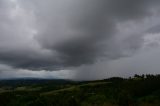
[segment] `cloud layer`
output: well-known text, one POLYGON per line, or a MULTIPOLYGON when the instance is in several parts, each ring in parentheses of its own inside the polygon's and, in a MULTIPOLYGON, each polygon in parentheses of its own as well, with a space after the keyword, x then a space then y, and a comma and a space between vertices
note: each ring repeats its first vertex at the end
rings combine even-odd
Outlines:
MULTIPOLYGON (((95 0, 83 0, 79 1, 71 0, 25 0, 1 0, 0 3, 0 64, 7 66, 14 70, 18 70, 20 69, 25 70, 38 71, 45 70, 49 71, 68 70, 68 69, 77 70, 78 73, 84 72, 85 68, 80 68, 85 66, 88 67, 93 66, 98 63, 101 64, 100 60, 101 61, 109 62, 123 58, 130 57, 136 54, 139 50, 143 51, 145 47, 146 48, 151 47, 151 45, 160 44, 155 40, 154 34, 159 35, 160 17, 160 12, 159 14, 160 6, 160 0, 123 0, 119 1, 109 0, 103 0, 99 1, 95 0)), ((0 70, 4 70, 2 67, 0 70)))

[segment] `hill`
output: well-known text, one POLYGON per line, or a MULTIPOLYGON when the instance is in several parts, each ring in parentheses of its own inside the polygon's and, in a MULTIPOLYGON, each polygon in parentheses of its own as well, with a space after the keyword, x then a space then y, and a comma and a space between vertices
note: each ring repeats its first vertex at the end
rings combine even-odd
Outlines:
POLYGON ((80 82, 65 80, 57 80, 37 79, 27 79, 5 80, 1 80, 0 83, 0 96, 1 106, 160 106, 160 75, 136 75, 132 78, 125 79, 117 77, 102 80, 92 81, 86 81, 80 82))

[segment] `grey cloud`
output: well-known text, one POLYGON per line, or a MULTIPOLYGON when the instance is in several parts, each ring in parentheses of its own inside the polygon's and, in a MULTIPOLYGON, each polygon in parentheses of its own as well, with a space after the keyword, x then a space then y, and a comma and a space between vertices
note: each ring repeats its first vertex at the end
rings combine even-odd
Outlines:
POLYGON ((160 25, 156 25, 158 26, 155 26, 149 29, 148 32, 151 33, 159 33, 160 31, 160 25))
MULTIPOLYGON (((115 54, 113 51, 110 51, 110 48, 112 48, 112 45, 103 45, 102 41, 103 42, 108 42, 113 38, 115 30, 116 21, 119 20, 123 19, 124 21, 129 20, 140 19, 148 15, 149 16, 150 15, 147 10, 148 6, 147 7, 148 2, 143 1, 129 2, 125 0, 120 2, 104 1, 85 1, 75 2, 74 10, 70 10, 74 12, 67 17, 69 17, 69 21, 68 25, 70 29, 69 30, 77 32, 78 33, 74 33, 76 37, 77 36, 80 36, 80 38, 70 38, 70 39, 66 41, 66 40, 62 38, 56 45, 53 39, 54 39, 55 36, 66 36, 70 37, 70 35, 65 34, 65 33, 61 35, 61 29, 58 33, 51 33, 47 34, 48 32, 44 33, 48 35, 42 36, 44 35, 42 35, 39 40, 43 47, 45 47, 50 49, 57 50, 62 56, 60 57, 67 57, 65 58, 61 58, 67 62, 64 62, 71 66, 96 62, 97 56, 102 55, 104 51, 103 49, 107 49, 105 51, 110 52, 107 54, 107 58, 118 58, 122 56, 122 54, 118 53, 115 54), (100 47, 105 46, 106 48, 101 49, 103 48, 100 47)), ((130 48, 136 49, 136 44, 138 47, 138 40, 135 44, 135 45, 131 44, 128 42, 130 44, 130 48)), ((131 41, 134 43, 134 40, 131 41)), ((132 36, 131 39, 133 38, 132 36)), ((120 51, 115 51, 118 52, 120 51)))
MULTIPOLYGON (((140 25, 136 23, 143 23, 143 19, 145 19, 152 16, 153 14, 151 10, 155 9, 155 12, 159 5, 159 0, 123 0, 119 1, 109 0, 103 0, 99 1, 95 0, 83 0, 79 1, 71 0, 66 1, 50 0, 43 1, 35 0, 18 0, 13 3, 9 2, 9 4, 4 2, 0 3, 0 8, 2 8, 6 14, 2 16, 8 18, 7 22, 0 18, 0 27, 0 62, 11 66, 15 68, 37 70, 53 70, 66 69, 70 67, 78 67, 82 65, 92 64, 98 61, 102 58, 105 58, 107 61, 121 58, 129 55, 128 54, 132 53, 138 50, 142 46, 143 42, 143 37, 148 29, 149 27, 143 26, 144 28, 135 29, 124 34, 118 30, 116 25, 131 22, 135 23, 130 25, 133 26, 140 25), (15 5, 18 5, 18 10, 15 5)), ((128 28, 128 26, 124 27, 121 27, 120 30, 124 30, 128 28)), ((128 30, 132 30, 132 27, 128 30)))

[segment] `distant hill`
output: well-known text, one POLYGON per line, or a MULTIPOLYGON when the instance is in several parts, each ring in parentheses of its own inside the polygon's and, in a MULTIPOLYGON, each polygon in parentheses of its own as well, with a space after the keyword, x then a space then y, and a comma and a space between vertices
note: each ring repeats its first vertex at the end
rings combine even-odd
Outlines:
POLYGON ((0 82, 0 86, 5 86, 3 85, 12 86, 23 86, 37 84, 51 84, 49 83, 56 84, 62 84, 71 83, 74 81, 62 79, 49 79, 35 78, 14 78, 12 79, 1 79, 0 82))

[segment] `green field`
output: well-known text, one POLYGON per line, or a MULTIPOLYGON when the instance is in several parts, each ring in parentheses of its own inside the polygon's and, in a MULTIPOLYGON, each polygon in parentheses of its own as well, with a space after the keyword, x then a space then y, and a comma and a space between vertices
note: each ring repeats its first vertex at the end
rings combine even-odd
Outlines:
POLYGON ((39 80, 37 84, 36 79, 29 82, 26 80, 4 81, 0 81, 0 99, 1 103, 0 106, 160 106, 160 75, 152 75, 140 76, 136 75, 135 77, 126 79, 116 77, 103 80, 95 81, 86 81, 82 82, 70 81, 61 80, 63 81, 53 80, 45 80, 45 82, 42 81, 44 80, 39 80))

